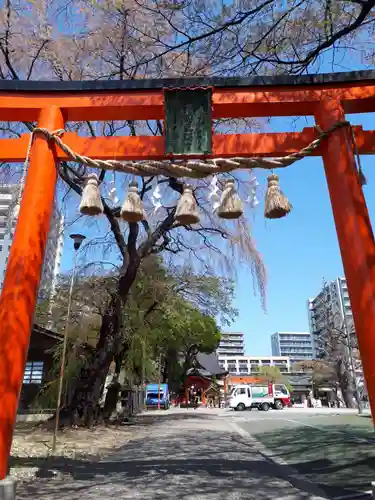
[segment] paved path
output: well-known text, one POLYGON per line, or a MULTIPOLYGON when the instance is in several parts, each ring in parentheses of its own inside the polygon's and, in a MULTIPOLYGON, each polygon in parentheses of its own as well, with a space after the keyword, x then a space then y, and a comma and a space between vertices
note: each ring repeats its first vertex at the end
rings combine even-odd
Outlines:
POLYGON ((74 476, 63 480, 38 480, 34 484, 20 486, 16 500, 29 500, 33 498, 40 500, 98 500, 114 498, 121 500, 129 499, 160 500, 172 499, 193 500, 218 500, 267 499, 290 500, 311 499, 318 500, 319 496, 313 496, 309 485, 299 484, 297 490, 289 481, 288 470, 269 461, 256 448, 247 433, 234 424, 218 416, 189 412, 187 414, 179 412, 159 419, 151 428, 149 437, 131 441, 115 454, 103 461, 90 464, 77 460, 64 464, 74 476))
POLYGON ((351 413, 329 414, 293 414, 286 412, 279 412, 274 414, 260 415, 255 412, 245 412, 237 415, 237 424, 245 431, 251 434, 258 442, 257 448, 261 450, 263 445, 272 459, 280 463, 286 463, 298 472, 299 477, 310 481, 319 486, 330 499, 351 498, 356 498, 371 490, 371 484, 375 479, 375 435, 372 420, 369 416, 360 417, 351 413))

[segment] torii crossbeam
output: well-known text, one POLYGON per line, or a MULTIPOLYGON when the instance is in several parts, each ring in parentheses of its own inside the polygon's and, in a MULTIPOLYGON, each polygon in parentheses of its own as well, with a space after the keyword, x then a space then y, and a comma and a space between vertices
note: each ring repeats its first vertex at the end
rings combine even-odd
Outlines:
MULTIPOLYGON (((68 121, 147 120, 164 120, 166 89, 196 89, 209 88, 211 93, 210 110, 213 119, 220 118, 313 115, 317 123, 324 131, 345 118, 345 113, 375 112, 375 71, 294 77, 283 76, 267 77, 75 82, 40 82, 0 81, 0 121, 37 122, 38 127, 50 130, 63 129, 68 121)), ((29 342, 52 210, 57 178, 56 162, 68 159, 67 155, 39 134, 33 142, 30 164, 0 301, 0 480, 6 477, 10 449, 29 342)), ((346 127, 332 133, 315 153, 323 158, 336 227, 371 407, 375 412, 375 243, 369 216, 354 159, 350 134, 346 127)), ((282 156, 298 151, 314 139, 316 132, 308 128, 296 133, 248 134, 213 135, 210 139, 210 151, 184 156, 199 158, 271 156, 282 156)), ((172 154, 167 151, 165 137, 110 137, 85 138, 73 133, 66 133, 63 141, 79 154, 101 159, 133 160, 170 159, 172 154)), ((29 138, 25 136, 18 139, 0 139, 0 161, 19 162, 25 159, 29 138)), ((361 127, 354 127, 359 154, 375 154, 375 130, 363 131, 361 127)))

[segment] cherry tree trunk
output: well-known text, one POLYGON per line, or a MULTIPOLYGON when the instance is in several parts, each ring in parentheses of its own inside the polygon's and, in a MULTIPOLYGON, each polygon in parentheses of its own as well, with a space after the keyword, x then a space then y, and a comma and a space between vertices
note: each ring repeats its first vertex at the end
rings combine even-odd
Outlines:
POLYGON ((73 424, 82 423, 86 426, 90 427, 101 418, 99 403, 110 366, 113 361, 126 351, 124 344, 122 322, 123 315, 122 313, 132 286, 135 281, 141 262, 141 258, 136 249, 135 244, 138 233, 138 224, 130 224, 129 244, 128 248, 129 260, 125 272, 119 276, 116 292, 112 296, 108 304, 105 315, 103 317, 98 341, 95 350, 87 360, 80 373, 68 410, 73 424))
POLYGON ((120 299, 116 296, 111 299, 102 321, 99 339, 95 350, 86 361, 80 372, 77 385, 75 386, 73 396, 68 407, 68 411, 73 425, 84 425, 90 427, 100 418, 100 412, 99 401, 102 394, 106 378, 108 374, 111 363, 122 347, 121 309, 120 299))

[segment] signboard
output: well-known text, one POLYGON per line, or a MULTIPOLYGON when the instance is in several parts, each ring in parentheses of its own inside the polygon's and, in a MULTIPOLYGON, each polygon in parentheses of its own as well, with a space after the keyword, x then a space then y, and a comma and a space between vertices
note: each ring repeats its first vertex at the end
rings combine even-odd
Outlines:
POLYGON ((269 396, 269 393, 268 386, 251 386, 251 391, 253 399, 254 398, 263 398, 269 396))
POLYGON ((179 155, 207 155, 212 153, 212 94, 211 89, 182 90, 165 90, 164 94, 165 98, 165 150, 166 154, 179 155))

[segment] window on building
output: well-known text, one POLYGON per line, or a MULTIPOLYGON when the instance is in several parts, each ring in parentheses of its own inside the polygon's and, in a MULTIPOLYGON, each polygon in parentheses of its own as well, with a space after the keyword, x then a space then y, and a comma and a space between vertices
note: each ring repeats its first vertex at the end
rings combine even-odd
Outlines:
POLYGON ((8 188, 0 188, 0 194, 2 201, 7 200, 11 200, 13 196, 11 192, 10 193, 8 188))
POLYGON ((24 384, 41 384, 43 379, 43 375, 44 365, 43 361, 30 361, 32 362, 27 362, 26 364, 23 381, 24 384))

